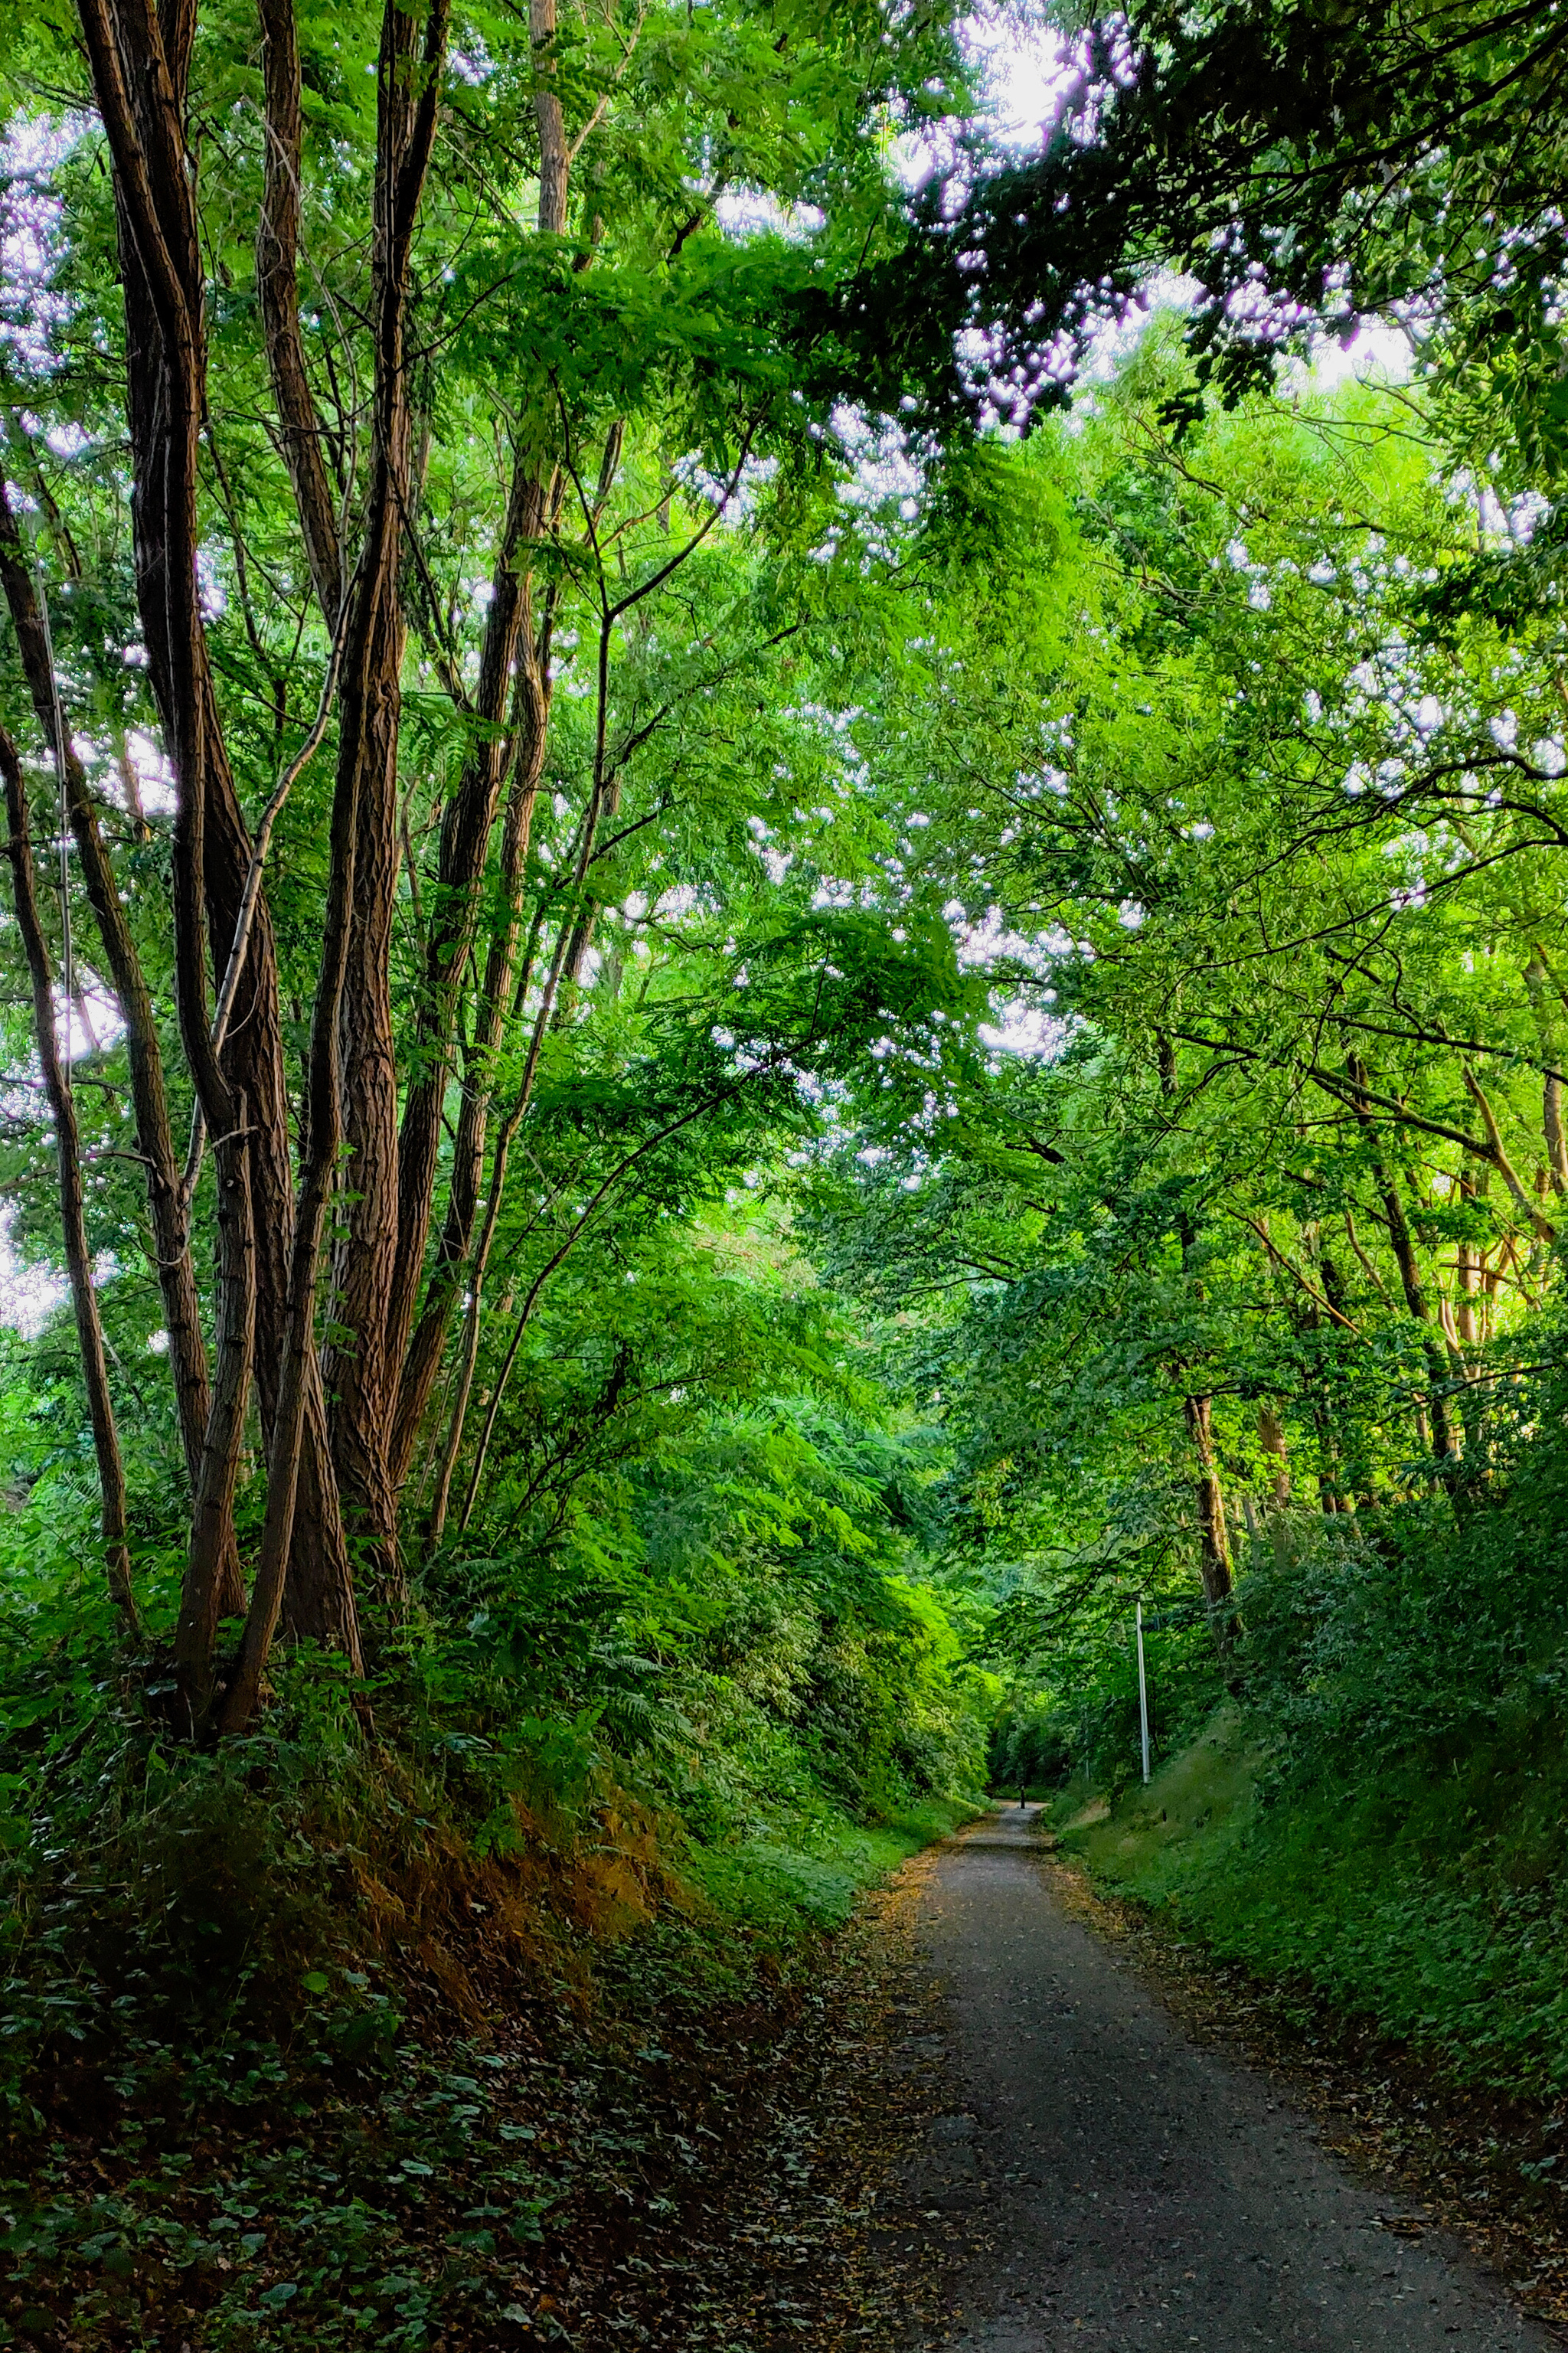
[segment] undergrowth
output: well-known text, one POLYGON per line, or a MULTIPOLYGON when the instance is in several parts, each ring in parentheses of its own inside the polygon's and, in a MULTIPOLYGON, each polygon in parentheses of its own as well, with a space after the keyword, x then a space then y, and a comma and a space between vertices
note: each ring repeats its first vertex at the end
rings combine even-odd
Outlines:
POLYGON ((1088 1800, 1110 1778, 1078 1775, 1057 1801, 1056 1819, 1098 1873, 1177 1915, 1215 1952, 1265 1976, 1295 1980, 1438 2059, 1450 2078, 1553 2100, 1568 2092, 1568 1604, 1558 1559, 1568 1495, 1568 1445, 1554 1389, 1523 1444, 1455 1514, 1446 1497, 1299 1529, 1290 1548, 1255 1545, 1240 1588, 1246 1638, 1235 1662, 1236 1696, 1142 1788, 1126 1756, 1109 1820, 1094 1820, 1088 1800))
POLYGON ((439 2347, 575 2342, 599 2292, 730 2161, 781 2042, 813 1996, 814 1957, 869 1881, 962 1816, 979 1769, 973 1706, 953 1684, 930 1609, 889 1584, 863 1609, 821 1610, 795 1676, 761 1693, 694 1644, 642 1648, 621 1599, 561 1576, 552 1593, 519 1562, 443 1567, 467 1591, 458 1635, 434 1633, 435 1613, 378 1634, 376 1674, 356 1689, 331 1659, 300 1649, 286 1657, 260 1732, 204 1754, 173 1740, 160 1717, 156 1662, 120 1658, 83 1573, 30 1583, 4 1661, 5 1921, 0 2075, 5 2126, 0 2340, 47 2348, 439 2347))

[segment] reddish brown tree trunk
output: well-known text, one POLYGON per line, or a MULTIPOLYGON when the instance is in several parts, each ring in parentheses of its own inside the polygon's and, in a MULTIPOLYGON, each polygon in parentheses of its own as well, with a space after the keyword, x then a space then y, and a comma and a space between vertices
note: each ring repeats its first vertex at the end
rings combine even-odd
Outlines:
MULTIPOLYGON (((124 281, 135 568, 150 671, 177 787, 174 852, 177 1006, 183 1041, 209 1133, 219 1138, 231 1132, 237 1098, 244 1097, 252 1131, 251 1194, 256 1229, 258 1381, 265 1419, 277 1406, 279 1355, 287 1319, 287 1247, 292 1192, 274 943, 264 902, 258 908, 221 1061, 213 1048, 208 1021, 203 916, 221 970, 237 925, 251 851, 222 739, 196 590, 196 465, 205 387, 202 260, 194 212, 194 163, 184 144, 184 97, 195 13, 181 5, 162 17, 143 0, 79 0, 97 101, 112 155, 124 281)), ((308 1417, 300 1489, 310 1506, 294 1526, 303 1617, 336 1626, 357 1661, 353 1594, 320 1414, 308 1417)), ((244 1323, 236 1302, 220 1303, 218 1324, 237 1347, 244 1323)), ((214 1396, 227 1392, 229 1374, 220 1366, 213 1375, 214 1396)))
POLYGON ((256 240, 256 278, 284 458, 289 475, 313 585, 329 630, 336 630, 343 598, 342 561, 337 513, 322 450, 321 430, 305 363, 297 293, 303 151, 300 50, 293 0, 259 0, 266 128, 263 204, 256 240))
POLYGON ((220 1138, 215 1147, 217 1193, 219 1282, 215 1355, 216 1366, 205 1445, 195 1488, 186 1570, 175 1640, 175 1656, 192 1728, 205 1725, 213 1700, 219 1620, 232 1609, 223 1574, 226 1549, 233 1551, 233 1496, 241 1453, 254 1349, 255 1314, 254 1223, 243 1093, 237 1093, 237 1132, 220 1138))
MULTIPOLYGON (((392 1476, 399 1487, 405 1479, 420 1425, 441 1361, 451 1314, 461 1289, 473 1240, 482 1177, 494 1064, 512 993, 519 928, 521 890, 547 743, 550 700, 548 631, 536 646, 525 628, 520 687, 519 732, 500 851, 497 921, 489 944, 472 1043, 466 1059, 445 1216, 419 1320, 405 1352, 391 1446, 392 1476)), ((407 1270, 416 1273, 410 1250, 407 1270)))
POLYGON ((340 1018, 347 1228, 335 1269, 333 1319, 348 1336, 330 1351, 327 1374, 333 1456, 346 1508, 382 1590, 395 1601, 401 1596, 395 1497, 388 1452, 397 1367, 389 1352, 389 1321, 398 1243, 398 1115, 390 985, 390 944, 399 859, 396 767, 405 626, 399 575, 411 481, 412 422, 405 349, 412 236, 435 137, 449 0, 435 0, 422 31, 413 14, 390 0, 384 12, 378 70, 378 137, 374 268, 375 334, 374 454, 363 546, 351 595, 342 675, 338 788, 355 807, 354 899, 340 1018))
MULTIPOLYGON (((515 750, 502 733, 508 705, 514 698, 512 673, 521 648, 531 635, 527 554, 545 533, 552 491, 519 457, 494 572, 471 716, 481 731, 443 817, 435 902, 426 943, 424 983, 398 1151, 398 1248, 388 1325, 388 1354, 393 1366, 402 1366, 413 1323, 433 1203, 442 1108, 449 1076, 456 1009, 462 974, 476 934, 491 832, 500 791, 515 750)), ((500 928, 515 927, 515 881, 503 871, 500 928)), ((393 1483, 400 1485, 407 1460, 395 1434, 392 1449, 393 1483)))
MULTIPOLYGON (((424 998, 400 1142, 398 1256, 393 1280, 389 1329, 398 1380, 388 1440, 388 1471, 394 1490, 403 1487, 436 1375, 472 1240, 481 1179, 492 1068, 510 994, 521 882, 546 746, 550 702, 549 612, 536 636, 527 554, 554 526, 560 477, 520 453, 514 460, 511 488, 494 573, 473 713, 489 732, 470 756, 442 827, 437 910, 427 944, 424 998), (497 800, 509 766, 512 774, 501 847, 497 910, 472 1047, 468 1056, 446 1216, 419 1324, 414 1322, 428 1239, 457 986, 473 938, 497 800), (510 697, 517 713, 511 742, 502 746, 498 734, 510 697)), ((542 69, 533 102, 541 151, 538 227, 544 235, 562 235, 566 227, 570 161, 561 103, 553 90, 556 0, 531 0, 530 31, 542 69)))
POLYGON ((310 1136, 291 1239, 289 1309, 279 1367, 279 1390, 269 1467, 268 1503, 251 1605, 224 1707, 223 1726, 227 1733, 244 1732, 257 1713, 269 1651, 279 1620, 295 1540, 293 1525, 300 1501, 300 1476, 316 1386, 315 1311, 322 1232, 341 1135, 341 1015, 348 967, 355 879, 358 771, 351 765, 334 792, 322 960, 318 977, 308 1073, 310 1136))

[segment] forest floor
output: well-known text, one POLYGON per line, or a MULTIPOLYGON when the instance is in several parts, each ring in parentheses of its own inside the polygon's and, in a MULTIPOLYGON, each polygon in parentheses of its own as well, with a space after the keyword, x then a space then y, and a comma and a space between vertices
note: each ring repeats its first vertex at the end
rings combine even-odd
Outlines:
MULTIPOLYGON (((1558 2197, 1499 2162, 1510 2119, 1495 2104, 1441 2094, 1418 2071, 1348 2029, 1336 2038, 1297 1996, 1274 2001, 1238 1971, 1219 1970, 1134 1907, 1108 1902, 1041 1844, 1036 1810, 1005 1808, 942 1848, 922 1871, 916 1941, 943 1991, 941 2033, 927 2044, 948 2105, 909 2146, 900 2187, 946 2242, 946 2328, 934 2338, 910 2315, 914 2342, 944 2342, 970 2353, 1145 2353, 1177 2347, 1223 2353, 1462 2350, 1470 2353, 1562 2345, 1564 2335, 1521 2304, 1552 2312, 1558 2197)), ((1540 2122, 1511 2111, 1515 2134, 1539 2133, 1540 2122)))
MULTIPOLYGON (((1002 1808, 913 1859, 861 1906, 809 1992, 753 2026, 733 2075, 746 2126, 662 2211, 639 2198, 616 2258, 574 2231, 575 2274, 560 2278, 552 2316, 563 2337, 584 2349, 642 2344, 667 2353, 773 2353, 808 2345, 812 2353, 1540 2353, 1568 2342, 1568 2197, 1552 2180, 1551 2112, 1457 2089, 1365 2030, 1321 2011, 1300 1988, 1266 1986, 1215 1961, 1159 1915, 1098 1893, 1082 1869, 1049 1851, 1039 1808, 1002 1808)), ((537 2342, 555 2330, 536 2307, 537 2342)))
POLYGON ((597 2010, 573 2006, 547 1971, 489 1988, 497 2005, 487 2021, 411 1978, 400 1989, 412 2014, 387 2073, 250 2116, 192 2112, 163 2087, 115 2089, 99 2066, 58 2057, 31 2079, 44 2115, 0 2137, 0 2345, 29 2353, 314 2353, 367 2344, 433 2353, 613 2353, 894 2352, 915 2328, 924 2342, 941 2339, 944 2271, 957 2242, 915 2212, 910 2183, 931 2117, 947 2107, 943 1994, 918 1949, 921 1897, 940 1847, 927 1850, 864 1899, 847 1927, 773 1968, 763 1958, 741 2000, 708 1999, 685 1980, 680 1946, 639 1988, 613 1985, 597 2010), (534 2220, 521 2236, 500 2228, 521 2169, 535 2190, 534 2220))
MULTIPOLYGON (((364 2211, 367 2265, 429 2282, 422 2318, 355 2317, 346 2273, 337 2317, 301 2266, 312 2240, 289 2204, 325 2200, 356 2128, 366 2180, 391 2162, 390 2126, 367 2114, 283 2119, 276 2147, 241 2149, 216 2137, 168 2157, 157 2199, 109 2145, 102 2119, 56 2110, 48 2158, 31 2193, 93 2221, 9 2263, 0 2279, 0 2342, 52 2353, 258 2353, 372 2342, 453 2353, 550 2345, 579 2353, 1503 2353, 1568 2346, 1568 2191, 1555 2188, 1552 2112, 1458 2091, 1291 1987, 1266 1988, 1183 1939, 1165 1916, 1105 1896, 1042 1839, 1041 1810, 1007 1807, 910 1859, 793 1978, 715 2010, 663 1999, 620 2054, 576 2036, 563 2014, 517 2015, 507 2049, 448 2058, 473 2106, 496 2064, 503 2142, 531 2148, 555 2187, 531 2249, 466 2258, 479 2276, 448 2298, 458 2178, 432 2146, 395 2246, 387 2192, 364 2211), (254 2224, 246 2265, 205 2215, 216 2196, 254 2224), (291 2266, 302 2288, 284 2301, 270 2282, 291 2266)), ((403 2101, 412 2116, 434 2106, 434 2053, 403 2101)))

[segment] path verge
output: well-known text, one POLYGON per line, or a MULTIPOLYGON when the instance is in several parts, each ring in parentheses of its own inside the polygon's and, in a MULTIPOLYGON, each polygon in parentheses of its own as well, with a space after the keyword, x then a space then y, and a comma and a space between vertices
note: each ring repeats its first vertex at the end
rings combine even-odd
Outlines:
POLYGON ((1383 2038, 1364 2021, 1340 2015, 1305 1981, 1268 1981, 1215 1957, 1169 1916, 1095 1884, 1083 1864, 1042 1848, 1041 1869, 1063 1909, 1131 1957, 1191 2039, 1278 2077, 1319 2126, 1323 2148, 1368 2181, 1414 2198, 1498 2280, 1519 2308, 1555 2327, 1568 2344, 1568 2101, 1530 2101, 1458 2084, 1418 2053, 1383 2038))

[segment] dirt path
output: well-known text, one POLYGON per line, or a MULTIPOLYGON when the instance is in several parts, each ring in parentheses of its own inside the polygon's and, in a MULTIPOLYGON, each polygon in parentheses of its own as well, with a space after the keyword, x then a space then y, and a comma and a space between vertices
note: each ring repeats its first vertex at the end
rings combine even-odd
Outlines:
POLYGON ((1002 1809, 942 1852, 925 1886, 921 1939, 950 1991, 955 2112, 934 2120, 905 2185, 927 2220, 963 2221, 971 2249, 957 2276, 955 2347, 964 2353, 1543 2353, 1562 2338, 1513 2311, 1450 2241, 1431 2233, 1414 2242, 1397 2234, 1411 2207, 1348 2179, 1321 2151, 1314 2128, 1270 2080, 1191 2044, 1137 1976, 1050 1897, 1027 1814, 1002 1809))

